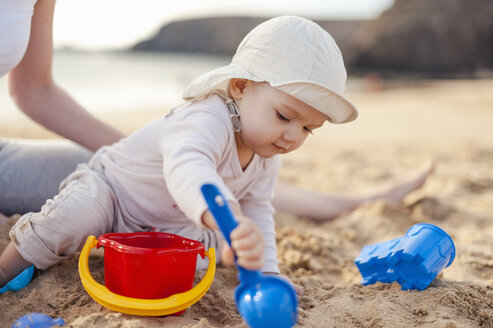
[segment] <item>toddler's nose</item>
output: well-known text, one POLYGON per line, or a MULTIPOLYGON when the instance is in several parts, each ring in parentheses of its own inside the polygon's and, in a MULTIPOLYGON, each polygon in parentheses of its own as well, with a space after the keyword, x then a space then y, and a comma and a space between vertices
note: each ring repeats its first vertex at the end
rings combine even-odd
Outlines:
POLYGON ((290 149, 291 147, 292 149, 292 145, 297 145, 299 142, 301 137, 300 133, 295 130, 296 129, 291 128, 286 130, 283 135, 283 139, 291 145, 290 149))

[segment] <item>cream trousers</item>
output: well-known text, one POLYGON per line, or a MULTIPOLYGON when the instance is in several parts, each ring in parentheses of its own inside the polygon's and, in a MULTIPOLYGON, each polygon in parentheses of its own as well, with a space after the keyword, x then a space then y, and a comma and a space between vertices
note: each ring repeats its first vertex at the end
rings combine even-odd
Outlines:
MULTIPOLYGON (((98 236, 105 233, 114 232, 124 232, 151 231, 152 227, 139 226, 128 219, 127 215, 120 208, 114 193, 102 174, 92 169, 86 164, 80 164, 77 170, 64 180, 60 186, 61 192, 52 199, 48 200, 38 213, 31 212, 22 216, 10 231, 10 236, 20 254, 39 269, 44 269, 63 260, 76 252, 81 250, 89 235, 98 236)), ((171 233, 202 242, 206 248, 214 247, 217 254, 221 254, 221 248, 223 244, 223 237, 219 231, 198 227, 191 221, 190 225, 158 230, 164 232, 171 233)), ((197 265, 197 270, 206 268, 208 263, 199 257, 197 265)), ((218 262, 221 256, 217 256, 218 262)))

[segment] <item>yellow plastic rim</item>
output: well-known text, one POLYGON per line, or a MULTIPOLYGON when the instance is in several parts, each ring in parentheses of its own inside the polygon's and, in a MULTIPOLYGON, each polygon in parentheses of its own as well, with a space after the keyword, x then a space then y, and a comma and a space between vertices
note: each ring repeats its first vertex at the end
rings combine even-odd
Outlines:
POLYGON ((97 239, 93 236, 89 236, 79 258, 79 274, 83 285, 89 295, 98 303, 114 311, 135 315, 148 316, 162 316, 176 313, 185 309, 198 301, 207 292, 211 285, 214 278, 216 268, 215 253, 215 249, 211 248, 205 253, 209 260, 209 265, 206 273, 202 280, 193 288, 185 292, 177 294, 161 299, 140 299, 123 296, 112 292, 106 287, 95 281, 89 270, 88 263, 90 251, 97 245, 97 239))

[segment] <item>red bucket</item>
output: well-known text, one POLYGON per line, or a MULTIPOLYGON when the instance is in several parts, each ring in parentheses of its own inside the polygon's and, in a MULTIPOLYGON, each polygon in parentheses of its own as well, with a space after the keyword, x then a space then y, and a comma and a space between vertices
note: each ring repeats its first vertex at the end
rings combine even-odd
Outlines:
POLYGON ((198 254, 205 259, 205 246, 200 242, 182 237, 177 235, 159 232, 137 232, 135 233, 112 233, 104 234, 98 237, 97 247, 104 246, 105 285, 112 292, 128 297, 146 299, 159 299, 190 290, 193 285, 198 254))

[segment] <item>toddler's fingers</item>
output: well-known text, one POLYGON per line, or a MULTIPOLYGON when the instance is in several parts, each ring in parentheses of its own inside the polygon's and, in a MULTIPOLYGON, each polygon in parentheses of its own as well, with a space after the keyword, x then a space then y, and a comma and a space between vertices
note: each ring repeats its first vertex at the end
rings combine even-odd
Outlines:
POLYGON ((239 259, 244 259, 251 260, 262 259, 263 257, 263 249, 264 251, 263 245, 259 244, 258 244, 253 247, 241 250, 236 250, 236 254, 239 259))
POLYGON ((243 258, 238 258, 237 264, 246 269, 253 270, 259 270, 261 269, 263 265, 263 261, 262 258, 254 260, 251 260, 243 258))
POLYGON ((296 293, 297 294, 301 296, 304 295, 304 290, 302 286, 298 284, 296 284, 287 276, 283 274, 266 273, 268 274, 266 275, 271 275, 278 276, 286 280, 294 289, 296 293))
POLYGON ((238 226, 232 231, 230 235, 231 239, 239 239, 249 235, 253 232, 255 228, 252 223, 240 222, 238 226))
POLYGON ((254 247, 257 246, 263 247, 264 243, 263 239, 261 234, 258 234, 252 233, 237 239, 239 238, 232 239, 232 245, 233 249, 237 252, 241 250, 249 249, 254 247))
POLYGON ((231 266, 235 264, 234 252, 233 251, 225 241, 224 243, 221 254, 221 262, 225 265, 229 265, 231 266))
POLYGON ((301 296, 304 295, 304 290, 302 286, 297 284, 295 284, 293 283, 292 285, 295 290, 296 294, 301 296))
POLYGON ((279 275, 284 278, 292 285, 295 290, 296 294, 300 295, 300 296, 304 295, 304 290, 302 286, 298 284, 295 284, 290 278, 285 275, 281 275, 283 274, 279 275))

